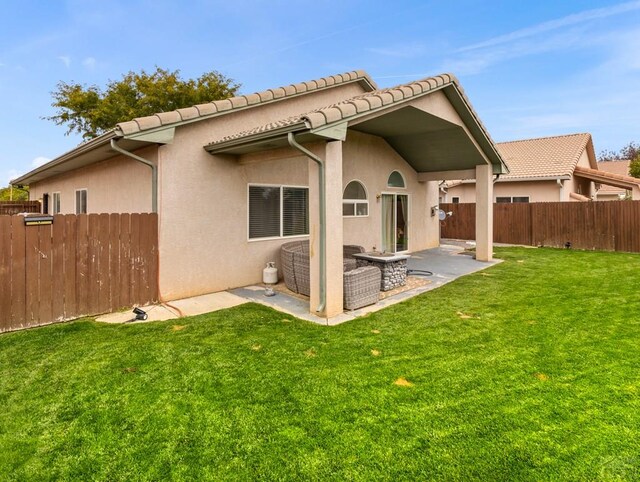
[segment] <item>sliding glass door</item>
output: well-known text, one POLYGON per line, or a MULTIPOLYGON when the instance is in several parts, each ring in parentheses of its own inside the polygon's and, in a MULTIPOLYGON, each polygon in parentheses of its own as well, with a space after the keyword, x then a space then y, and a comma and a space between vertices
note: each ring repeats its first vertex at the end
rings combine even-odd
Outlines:
POLYGON ((386 252, 400 252, 408 250, 408 195, 404 194, 382 194, 382 250, 386 252))

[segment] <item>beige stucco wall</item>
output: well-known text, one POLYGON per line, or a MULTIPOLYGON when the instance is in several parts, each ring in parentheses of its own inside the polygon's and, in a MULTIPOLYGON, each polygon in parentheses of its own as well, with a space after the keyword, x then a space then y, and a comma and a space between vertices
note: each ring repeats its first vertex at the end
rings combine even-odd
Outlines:
MULTIPOLYGON (((49 194, 49 212, 52 213, 53 192, 60 192, 60 200, 61 214, 75 214, 75 191, 81 189, 87 189, 87 213, 136 213, 151 212, 151 169, 145 165, 123 156, 117 157, 68 172, 30 185, 30 200, 42 200, 44 192, 49 194)), ((135 151, 138 155, 155 162, 157 150, 156 146, 135 151)))
POLYGON ((381 247, 382 226, 381 200, 376 197, 383 193, 409 194, 409 251, 411 252, 437 246, 439 238, 439 225, 436 217, 430 217, 430 207, 438 204, 436 182, 424 183, 417 182, 417 173, 382 138, 375 136, 349 131, 343 154, 343 190, 350 181, 359 180, 366 187, 369 203, 369 217, 347 217, 343 220, 345 244, 355 244, 364 246, 368 250, 381 247), (387 187, 388 177, 395 169, 403 175, 406 185, 405 189, 387 187), (430 184, 432 189, 428 190, 430 184))
POLYGON ((268 151, 253 157, 253 161, 242 165, 238 159, 225 156, 211 156, 202 148, 206 144, 231 134, 327 105, 364 92, 359 84, 355 83, 234 113, 178 128, 173 143, 159 148, 160 178, 159 220, 160 224, 160 294, 168 300, 261 282, 262 271, 267 261, 276 261, 279 266, 279 246, 292 238, 249 242, 247 230, 248 202, 248 183, 308 186, 308 159, 297 153, 281 153, 280 158, 272 159, 273 153, 268 151))
MULTIPOLYGON (((550 181, 538 181, 498 182, 494 183, 494 191, 493 195, 494 203, 497 197, 510 196, 530 196, 530 202, 555 202, 560 201, 560 188, 555 180, 550 181)), ((453 196, 458 196, 461 203, 474 203, 476 200, 475 187, 475 183, 466 183, 448 189, 446 202, 452 202, 453 196)))

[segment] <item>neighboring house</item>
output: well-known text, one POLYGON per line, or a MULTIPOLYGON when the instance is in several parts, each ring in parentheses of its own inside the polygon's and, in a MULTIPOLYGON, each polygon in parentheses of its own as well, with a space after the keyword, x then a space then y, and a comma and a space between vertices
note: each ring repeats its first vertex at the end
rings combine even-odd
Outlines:
MULTIPOLYGON (((605 200, 620 200, 631 196, 630 190, 619 187, 607 185, 602 185, 600 189, 597 191, 596 198, 598 201, 605 200)), ((598 170, 621 176, 629 176, 629 170, 630 160, 618 160, 616 161, 608 161, 598 162, 598 170)))
MULTIPOLYGON (((494 202, 535 202, 568 201, 587 201, 595 199, 598 188, 602 185, 622 186, 633 191, 634 199, 640 199, 640 180, 625 176, 609 175, 600 171, 595 154, 591 135, 587 133, 513 141, 496 144, 498 151, 509 167, 509 174, 502 175, 494 182, 494 202)), ((475 202, 474 179, 454 181, 443 185, 440 197, 441 202, 452 202, 471 203, 475 202)))
POLYGON ((492 177, 508 170, 454 76, 446 74, 379 91, 367 73, 357 71, 136 119, 118 124, 115 128, 13 181, 30 186, 32 199, 49 199, 49 208, 61 213, 159 212, 159 287, 161 299, 169 300, 258 283, 266 261, 280 261, 279 247, 290 239, 309 239, 311 246, 311 310, 329 318, 342 312, 342 244, 356 244, 390 252, 412 252, 439 245, 439 225, 436 213, 440 180, 476 177, 480 194, 477 212, 477 259, 492 259, 492 177))

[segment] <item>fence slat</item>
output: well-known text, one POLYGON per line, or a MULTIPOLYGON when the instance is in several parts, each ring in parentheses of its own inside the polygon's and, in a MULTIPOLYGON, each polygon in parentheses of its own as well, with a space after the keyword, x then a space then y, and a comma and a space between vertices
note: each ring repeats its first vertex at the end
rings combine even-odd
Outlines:
POLYGON ((38 323, 39 317, 39 264, 40 259, 39 244, 39 226, 32 226, 25 230, 25 269, 26 301, 26 311, 25 322, 30 325, 38 323))
POLYGON ((120 276, 120 302, 121 306, 129 306, 133 303, 131 296, 131 271, 130 267, 131 247, 130 243, 131 227, 131 218, 130 214, 122 214, 120 221, 120 262, 119 266, 120 276))
POLYGON ((64 319, 64 307, 65 285, 64 261, 65 241, 65 227, 64 218, 60 215, 55 215, 52 227, 52 245, 51 249, 52 267, 52 310, 51 317, 55 321, 64 319))
POLYGON ((109 214, 99 214, 97 224, 98 252, 97 283, 96 290, 98 297, 97 309, 91 311, 102 313, 110 311, 110 297, 109 293, 110 285, 109 281, 110 269, 109 259, 110 245, 109 222, 109 214))
POLYGON ((11 218, 7 216, 0 216, 0 331, 11 328, 11 288, 12 284, 11 275, 11 218))
POLYGON ((119 285, 121 281, 120 276, 120 216, 117 214, 111 214, 109 218, 109 244, 110 248, 109 253, 109 302, 111 307, 116 310, 123 306, 120 301, 120 290, 119 285))
POLYGON ((11 316, 11 329, 17 329, 22 327, 26 319, 26 265, 25 242, 25 227, 22 217, 12 217, 11 220, 11 316))
POLYGON ((65 238, 63 247, 64 265, 64 273, 63 277, 64 285, 64 314, 65 318, 70 318, 79 312, 77 302, 77 269, 78 264, 77 245, 77 216, 73 215, 64 215, 60 216, 64 223, 65 238))
POLYGON ((89 293, 90 289, 89 280, 89 240, 88 235, 89 215, 85 214, 79 214, 77 222, 78 227, 76 240, 77 244, 77 250, 76 254, 77 258, 76 277, 76 291, 77 315, 86 315, 89 310, 89 293))
MULTIPOLYGON (((52 273, 52 229, 53 225, 44 225, 36 227, 39 237, 39 246, 38 250, 39 274, 38 284, 39 308, 37 316, 37 321, 46 320, 49 322, 53 321, 52 310, 52 284, 53 280, 52 273)), ((34 280, 27 279, 27 283, 32 283, 34 280)))

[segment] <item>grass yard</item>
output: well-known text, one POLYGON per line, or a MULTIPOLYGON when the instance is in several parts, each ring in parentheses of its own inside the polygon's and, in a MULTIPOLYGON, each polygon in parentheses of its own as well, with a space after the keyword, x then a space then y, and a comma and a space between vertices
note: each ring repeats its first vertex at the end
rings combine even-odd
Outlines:
POLYGON ((194 479, 231 480, 640 480, 640 255, 510 247, 496 252, 506 262, 372 315, 334 328, 312 325, 255 304, 171 322, 112 326, 85 320, 0 336, 0 475, 3 480, 173 480, 194 479))

